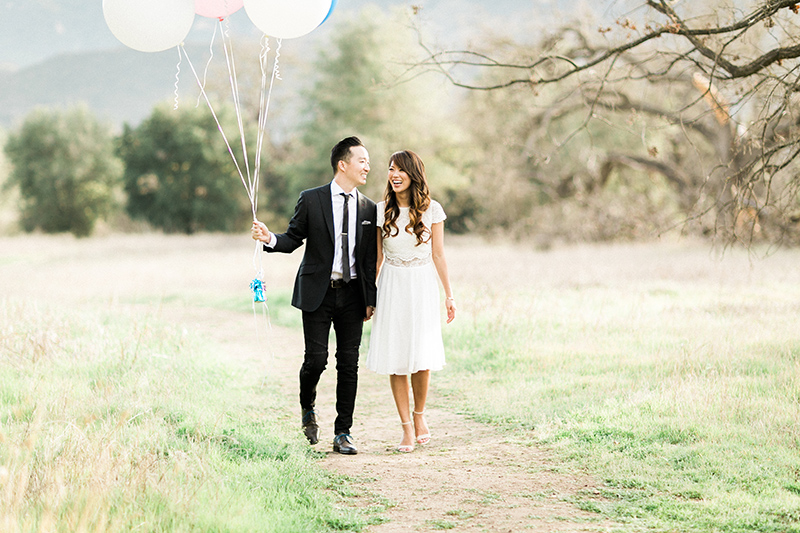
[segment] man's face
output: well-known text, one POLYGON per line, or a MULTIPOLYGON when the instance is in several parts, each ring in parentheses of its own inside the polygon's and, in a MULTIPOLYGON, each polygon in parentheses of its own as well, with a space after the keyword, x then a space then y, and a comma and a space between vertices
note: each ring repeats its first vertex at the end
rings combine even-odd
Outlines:
POLYGON ((368 152, 364 146, 357 146, 350 149, 350 156, 349 160, 340 162, 340 168, 342 168, 344 177, 347 185, 354 187, 366 184, 368 174, 370 169, 368 152))

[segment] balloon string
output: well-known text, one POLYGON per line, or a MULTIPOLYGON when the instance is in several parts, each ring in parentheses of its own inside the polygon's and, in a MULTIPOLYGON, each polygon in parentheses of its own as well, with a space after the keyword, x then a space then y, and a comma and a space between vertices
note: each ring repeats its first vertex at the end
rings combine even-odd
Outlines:
POLYGON ((263 274, 263 259, 261 254, 259 253, 262 249, 262 241, 256 241, 256 243, 253 260, 253 265, 256 272, 256 277, 260 278, 263 274))
POLYGON ((258 178, 260 174, 263 146, 267 121, 275 79, 281 79, 279 67, 280 50, 282 45, 282 39, 277 40, 276 54, 268 91, 265 97, 266 75, 266 66, 268 63, 269 42, 268 38, 265 34, 262 40, 262 53, 260 57, 262 76, 260 111, 255 166, 256 164, 256 186, 258 183, 258 178))
POLYGON ((176 71, 174 89, 174 110, 177 110, 179 106, 179 84, 181 68, 182 56, 181 52, 180 47, 177 47, 178 55, 178 62, 176 66, 176 71))
MULTIPOLYGON (((272 78, 267 93, 266 86, 268 59, 270 49, 268 36, 264 35, 261 40, 262 49, 258 59, 261 70, 261 89, 260 93, 257 144, 254 167, 254 178, 253 182, 256 192, 259 184, 262 158, 261 157, 271 96, 277 69, 277 65, 280 54, 281 41, 279 39, 276 51, 275 67, 272 72, 272 78)), ((263 272, 263 256, 261 243, 257 242, 254 254, 253 263, 257 278, 262 280, 263 272)), ((267 334, 272 330, 268 306, 264 297, 262 312, 264 314, 267 325, 267 334)), ((257 217, 257 194, 252 206, 254 221, 257 217)), ((268 344, 270 363, 275 359, 270 345, 268 344)), ((258 328, 254 301, 253 308, 257 334, 258 328)), ((266 378, 266 373, 261 386, 265 386, 266 378)))
MULTIPOLYGON (((265 329, 266 338, 269 338, 272 328, 269 308, 265 300, 262 304, 262 316, 266 324, 265 329)), ((260 332, 257 314, 256 313, 256 304, 254 300, 253 305, 254 327, 256 334, 256 344, 259 346, 263 345, 260 339, 260 332)), ((272 343, 266 341, 268 356, 267 369, 274 367, 274 353, 272 347, 272 343)), ((268 369, 264 374, 261 385, 262 389, 266 385, 266 381, 269 373, 268 369)))
POLYGON ((229 72, 229 78, 231 83, 232 97, 236 114, 247 172, 248 182, 248 191, 251 202, 251 207, 254 219, 256 218, 257 200, 258 191, 252 175, 250 171, 249 160, 246 144, 246 137, 242 115, 239 89, 232 44, 229 31, 230 25, 229 19, 225 19, 225 25, 223 44, 225 51, 229 72), (230 51, 228 51, 228 43, 230 46, 230 51))
POLYGON ((208 96, 196 71, 183 45, 179 45, 194 75, 200 89, 201 94, 205 100, 208 107, 217 125, 243 184, 247 190, 248 195, 252 205, 253 201, 253 198, 251 193, 247 186, 243 173, 222 126, 215 112, 208 96))
POLYGON ((255 218, 256 191, 253 184, 253 179, 250 170, 249 159, 246 144, 246 138, 242 116, 239 94, 238 81, 236 73, 235 60, 229 33, 225 30, 223 40, 223 47, 228 67, 232 96, 239 129, 247 176, 247 188, 255 218))
MULTIPOLYGON (((217 27, 218 26, 214 25, 214 30, 209 48, 210 55, 205 67, 203 79, 202 86, 205 87, 207 82, 207 76, 209 68, 214 56, 214 51, 213 47, 216 37, 217 31, 217 27)), ((197 102, 195 107, 198 107, 201 99, 201 95, 198 95, 197 102)))
MULTIPOLYGON (((256 271, 256 279, 263 280, 263 262, 262 245, 261 241, 256 241, 256 244, 253 259, 253 264, 256 271)), ((266 296, 261 300, 262 310, 262 315, 266 323, 265 332, 267 339, 272 329, 270 314, 266 296)), ((252 304, 253 308, 254 326, 256 334, 257 345, 261 345, 259 331, 258 317, 256 311, 256 301, 254 297, 252 304)), ((274 359, 274 355, 270 343, 267 343, 270 367, 274 359)), ((262 281, 261 285, 262 291, 266 291, 262 281)), ((266 384, 262 380, 262 387, 266 384)), ((263 379, 266 380, 266 373, 263 379)))
MULTIPOLYGON (((260 98, 259 103, 259 113, 257 133, 257 144, 255 160, 255 179, 257 187, 260 178, 261 164, 261 157, 266 120, 265 118, 266 110, 265 99, 267 74, 266 69, 268 62, 268 55, 270 50, 268 37, 263 35, 261 41, 262 50, 259 56, 259 64, 261 71, 260 98)), ((254 220, 256 217, 256 210, 254 206, 254 220)))
MULTIPOLYGON (((261 40, 262 49, 258 59, 261 70, 261 75, 257 143, 254 166, 253 187, 257 192, 259 184, 261 170, 262 152, 270 101, 276 75, 278 71, 277 65, 280 54, 281 41, 279 39, 276 51, 275 65, 272 71, 272 78, 267 92, 267 77, 268 57, 270 49, 268 36, 264 35, 261 40)), ((261 243, 257 242, 254 254, 253 263, 257 279, 262 279, 263 273, 263 256, 261 243)), ((264 297, 262 312, 267 324, 267 335, 272 329, 269 308, 264 297)), ((253 196, 255 200, 252 205, 254 221, 257 217, 257 194, 253 196)), ((253 304, 254 320, 256 327, 256 331, 258 339, 258 322, 256 314, 254 300, 253 304)), ((269 354, 270 364, 274 360, 271 345, 267 343, 269 354)), ((266 383, 266 373, 262 382, 262 388, 266 383)))
POLYGON ((280 69, 278 60, 280 56, 280 51, 282 44, 282 38, 278 38, 277 41, 278 45, 276 51, 276 57, 274 66, 273 79, 278 78, 276 79, 282 80, 280 73, 280 69))

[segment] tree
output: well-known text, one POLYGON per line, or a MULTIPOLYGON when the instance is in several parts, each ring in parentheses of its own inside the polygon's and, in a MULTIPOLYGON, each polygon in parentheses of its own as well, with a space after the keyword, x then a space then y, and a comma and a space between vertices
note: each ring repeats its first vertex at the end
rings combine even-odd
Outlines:
POLYGON ((32 112, 25 120, 18 132, 10 134, 5 145, 5 151, 12 165, 12 169, 6 187, 20 187, 20 219, 23 229, 29 232, 39 228, 47 232, 70 232, 77 236, 87 236, 91 234, 98 219, 108 214, 113 206, 114 191, 123 172, 121 163, 114 155, 112 136, 85 107, 76 107, 66 111, 39 109, 32 112))
POLYGON ((800 202, 797 191, 800 182, 798 100, 800 53, 800 4, 787 0, 758 0, 741 9, 742 2, 672 2, 665 0, 648 0, 613 23, 582 24, 574 20, 554 28, 532 46, 514 45, 485 50, 432 51, 416 67, 443 72, 453 84, 475 91, 511 93, 517 101, 527 99, 527 125, 520 125, 529 160, 534 165, 571 153, 572 171, 532 172, 547 183, 536 188, 545 193, 597 195, 624 169, 632 169, 648 180, 657 174, 660 185, 667 186, 687 228, 750 242, 754 239, 800 242, 800 202), (629 135, 626 141, 610 146, 596 135, 600 131, 629 135), (531 155, 531 148, 541 144, 552 149, 531 155))
MULTIPOLYGON (((246 227, 250 215, 246 192, 223 138, 213 117, 206 107, 185 108, 175 111, 165 106, 159 106, 136 129, 126 125, 119 142, 118 152, 126 164, 124 184, 128 199, 127 209, 132 217, 146 220, 154 226, 168 232, 231 231, 246 227)), ((217 115, 229 138, 229 143, 237 156, 242 172, 246 173, 236 124, 230 110, 224 107, 217 110, 217 115)))
MULTIPOLYGON (((336 23, 331 43, 326 43, 315 63, 310 88, 303 94, 306 104, 299 134, 290 141, 280 172, 285 176, 284 216, 290 215, 299 191, 331 179, 330 148, 345 136, 357 135, 364 141, 370 153, 372 168, 368 184, 362 191, 374 198, 381 198, 386 184, 385 173, 391 153, 404 149, 414 150, 424 159, 433 192, 441 198, 463 184, 459 166, 462 158, 457 140, 458 133, 447 116, 451 109, 447 101, 447 87, 436 76, 423 76, 401 86, 391 84, 398 75, 410 50, 416 50, 415 35, 403 10, 387 14, 373 7, 365 9, 356 17, 336 23)), ((448 211, 449 219, 456 220, 459 213, 448 211)))

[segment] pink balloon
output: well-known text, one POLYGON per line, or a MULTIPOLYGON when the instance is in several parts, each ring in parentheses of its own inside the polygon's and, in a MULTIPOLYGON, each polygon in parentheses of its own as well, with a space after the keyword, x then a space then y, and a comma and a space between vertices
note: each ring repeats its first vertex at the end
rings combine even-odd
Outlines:
POLYGON ((212 18, 224 18, 242 8, 244 0, 195 0, 195 13, 202 16, 212 18))

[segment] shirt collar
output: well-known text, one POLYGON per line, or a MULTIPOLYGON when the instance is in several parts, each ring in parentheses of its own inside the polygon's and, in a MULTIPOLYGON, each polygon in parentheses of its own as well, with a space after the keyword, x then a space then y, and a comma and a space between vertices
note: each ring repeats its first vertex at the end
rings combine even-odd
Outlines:
MULTIPOLYGON (((331 185, 331 193, 332 197, 335 197, 345 192, 338 184, 335 180, 332 180, 331 185)), ((357 197, 357 189, 353 189, 350 193, 352 197, 357 197)))

